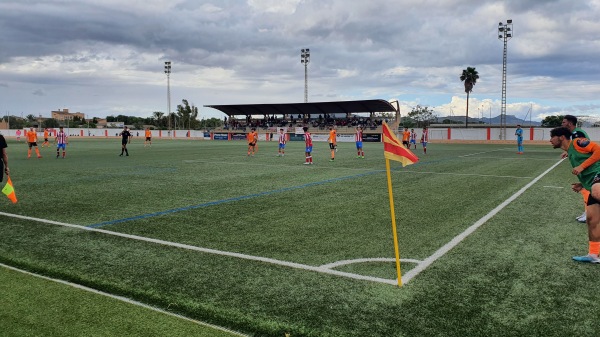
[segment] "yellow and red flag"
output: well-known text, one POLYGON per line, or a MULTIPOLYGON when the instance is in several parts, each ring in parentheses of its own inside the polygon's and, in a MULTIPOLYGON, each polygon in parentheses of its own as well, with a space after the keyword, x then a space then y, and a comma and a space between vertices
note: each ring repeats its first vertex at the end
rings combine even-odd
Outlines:
POLYGON ((383 126, 384 157, 387 159, 393 160, 401 162, 403 167, 418 162, 419 158, 408 149, 402 145, 401 141, 397 138, 388 125, 384 121, 383 126))
POLYGON ((10 177, 8 177, 7 182, 3 189, 2 188, 2 193, 6 195, 13 203, 17 203, 17 200, 13 185, 11 180, 10 177))
POLYGON ((386 168, 391 217, 394 246, 396 260, 397 278, 398 286, 402 286, 399 246, 398 242, 396 220, 393 198, 392 185, 389 160, 399 161, 404 166, 416 163, 418 159, 411 151, 404 147, 386 123, 384 121, 383 126, 384 156, 386 159, 386 168))

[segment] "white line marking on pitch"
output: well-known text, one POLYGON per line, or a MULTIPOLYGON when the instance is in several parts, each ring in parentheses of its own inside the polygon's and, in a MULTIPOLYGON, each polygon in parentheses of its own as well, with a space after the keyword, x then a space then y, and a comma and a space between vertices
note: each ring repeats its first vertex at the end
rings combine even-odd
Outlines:
MULTIPOLYGON (((355 279, 395 285, 397 284, 397 280, 386 279, 338 271, 329 268, 332 266, 342 265, 356 262, 358 260, 340 261, 324 265, 318 267, 268 258, 255 256, 200 247, 184 244, 117 232, 48 220, 8 213, 0 212, 0 215, 68 227, 111 235, 131 239, 189 250, 261 262, 328 274, 355 279)), ((522 194, 553 169, 565 159, 561 159, 502 203, 439 249, 423 261, 408 259, 404 259, 401 261, 418 263, 416 267, 410 270, 401 277, 404 284, 408 282, 453 248, 491 218, 522 194)), ((383 259, 382 261, 389 261, 385 258, 375 258, 373 259, 357 259, 361 262, 383 259)))
POLYGON ((495 152, 500 151, 504 151, 509 149, 507 148, 503 148, 501 149, 500 149, 488 151, 481 152, 475 153, 464 155, 458 156, 461 157, 467 157, 482 154, 495 152))
POLYGON ((46 280, 58 283, 82 290, 114 299, 130 304, 138 306, 164 314, 188 321, 200 325, 241 336, 246 337, 247 335, 225 328, 208 323, 196 320, 174 313, 160 309, 128 298, 104 292, 78 284, 37 274, 0 263, 0 267, 3 267, 18 272, 46 280))
POLYGON ((516 157, 486 157, 466 158, 469 159, 480 159, 509 160, 527 160, 546 161, 554 161, 557 159, 555 158, 536 158, 522 157, 518 157, 514 156, 516 157))
POLYGON ((558 189, 562 189, 565 187, 555 186, 542 186, 545 188, 551 188, 558 189))
POLYGON ((249 255, 238 253, 206 248, 184 244, 128 234, 110 231, 102 229, 94 228, 48 220, 8 213, 0 212, 0 215, 27 220, 73 228, 110 235, 167 246, 206 253, 243 259, 284 266, 299 269, 318 272, 333 275, 355 279, 390 284, 394 285, 397 284, 396 280, 367 276, 339 271, 330 269, 274 259, 249 255))
POLYGON ((478 174, 462 173, 442 172, 420 171, 402 170, 404 171, 398 171, 398 173, 405 173, 426 174, 437 174, 442 175, 463 176, 473 176, 482 177, 503 178, 513 178, 526 179, 530 179, 533 177, 519 176, 502 176, 496 175, 478 174))
POLYGON ((407 283, 413 278, 417 276, 420 272, 424 270, 448 252, 476 230, 499 212, 527 190, 548 173, 561 163, 565 159, 561 159, 556 163, 522 188, 502 203, 472 225, 460 234, 455 237, 449 242, 443 246, 422 262, 402 276, 403 283, 407 283))
MULTIPOLYGON (((363 258, 359 259, 346 260, 338 261, 320 266, 320 268, 332 269, 340 266, 352 264, 356 263, 373 262, 396 262, 395 258, 363 258)), ((416 263, 417 264, 421 262, 420 260, 410 259, 400 259, 401 263, 402 262, 416 263)))

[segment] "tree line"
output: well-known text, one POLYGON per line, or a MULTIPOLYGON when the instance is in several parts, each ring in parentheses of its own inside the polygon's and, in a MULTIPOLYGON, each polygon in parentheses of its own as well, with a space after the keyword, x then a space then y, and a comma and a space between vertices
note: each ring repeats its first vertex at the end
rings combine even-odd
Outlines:
MULTIPOLYGON (((141 117, 121 115, 106 117, 107 123, 122 123, 136 129, 143 130, 147 125, 154 129, 166 130, 171 129, 196 130, 201 129, 222 127, 223 121, 218 118, 212 118, 205 120, 198 120, 199 115, 198 108, 189 104, 188 100, 183 99, 181 104, 177 105, 176 111, 172 112, 168 115, 163 112, 157 111, 153 112, 151 117, 141 117)), ((96 117, 89 121, 75 115, 72 120, 60 121, 54 118, 44 119, 41 123, 41 128, 57 128, 61 126, 72 128, 96 128, 98 123, 98 118, 96 117)), ((8 116, 9 125, 10 129, 20 129, 40 126, 40 120, 31 114, 24 118, 20 118, 13 116, 8 116)))

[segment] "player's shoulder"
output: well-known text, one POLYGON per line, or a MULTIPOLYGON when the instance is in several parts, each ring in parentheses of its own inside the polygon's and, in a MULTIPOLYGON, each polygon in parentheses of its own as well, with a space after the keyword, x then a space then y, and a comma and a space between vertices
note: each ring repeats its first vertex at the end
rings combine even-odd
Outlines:
POLYGON ((590 140, 586 138, 578 138, 575 140, 575 144, 579 147, 584 148, 588 146, 592 143, 591 140, 590 140))

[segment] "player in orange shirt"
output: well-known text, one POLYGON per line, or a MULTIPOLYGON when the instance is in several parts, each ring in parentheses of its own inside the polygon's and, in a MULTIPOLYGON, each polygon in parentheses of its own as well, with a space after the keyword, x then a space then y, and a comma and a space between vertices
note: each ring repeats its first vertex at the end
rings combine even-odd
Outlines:
POLYGON ((145 148, 148 143, 151 148, 151 143, 152 133, 150 129, 148 128, 146 128, 145 133, 145 139, 144 146, 145 148))
POLYGON ((47 128, 45 128, 44 131, 44 143, 40 146, 43 147, 44 147, 45 144, 48 148, 49 147, 49 143, 48 140, 49 136, 49 132, 47 128))
POLYGON ((26 132, 26 137, 28 144, 28 154, 27 158, 30 158, 31 156, 32 147, 35 147, 35 151, 37 155, 37 158, 41 158, 37 143, 37 134, 33 127, 31 127, 29 131, 26 132))
POLYGON ((252 128, 250 133, 248 135, 248 151, 247 155, 250 156, 251 154, 253 157, 256 152, 256 144, 258 140, 258 135, 255 128, 252 128))
POLYGON ((402 140, 402 144, 407 148, 410 148, 409 142, 410 136, 411 135, 409 130, 407 129, 409 128, 404 128, 402 140))
POLYGON ((330 161, 334 161, 335 157, 335 153, 337 144, 337 133, 333 126, 330 126, 329 130, 329 134, 328 141, 331 153, 331 157, 330 161))

